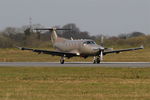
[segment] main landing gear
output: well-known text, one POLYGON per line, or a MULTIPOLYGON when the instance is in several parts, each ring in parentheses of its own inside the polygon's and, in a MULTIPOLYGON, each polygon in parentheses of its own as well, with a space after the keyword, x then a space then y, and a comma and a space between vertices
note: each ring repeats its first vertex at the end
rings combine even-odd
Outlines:
POLYGON ((99 64, 101 62, 100 57, 94 57, 93 62, 93 64, 99 64))
POLYGON ((60 63, 63 64, 64 64, 65 60, 65 57, 61 57, 60 59, 60 63))

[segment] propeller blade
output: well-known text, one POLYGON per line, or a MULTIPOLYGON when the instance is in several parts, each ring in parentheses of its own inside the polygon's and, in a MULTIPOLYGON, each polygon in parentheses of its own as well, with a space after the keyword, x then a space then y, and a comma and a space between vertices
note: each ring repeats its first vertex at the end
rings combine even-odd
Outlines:
POLYGON ((100 42, 101 46, 104 46, 104 37, 105 36, 101 35, 101 44, 100 42))
POLYGON ((103 58, 103 51, 101 51, 100 55, 100 59, 102 62, 103 58))

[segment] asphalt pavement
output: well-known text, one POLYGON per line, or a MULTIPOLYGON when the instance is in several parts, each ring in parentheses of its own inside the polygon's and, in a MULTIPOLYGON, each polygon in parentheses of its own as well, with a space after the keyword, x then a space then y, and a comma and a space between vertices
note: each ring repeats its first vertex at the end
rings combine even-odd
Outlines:
POLYGON ((63 64, 58 63, 60 62, 0 62, 0 67, 4 67, 2 66, 8 67, 6 66, 13 67, 150 67, 150 62, 102 62, 99 64, 94 64, 91 62, 66 62, 63 64))

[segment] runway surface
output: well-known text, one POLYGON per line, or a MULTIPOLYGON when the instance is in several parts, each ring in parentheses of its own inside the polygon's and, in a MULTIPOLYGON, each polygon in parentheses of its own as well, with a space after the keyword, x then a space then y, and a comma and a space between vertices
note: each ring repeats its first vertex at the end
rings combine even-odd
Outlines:
POLYGON ((37 66, 42 67, 150 67, 150 62, 101 62, 101 64, 94 64, 91 62, 65 62, 65 64, 61 64, 58 62, 0 62, 0 66, 2 67, 2 66, 17 67, 39 67, 37 66))

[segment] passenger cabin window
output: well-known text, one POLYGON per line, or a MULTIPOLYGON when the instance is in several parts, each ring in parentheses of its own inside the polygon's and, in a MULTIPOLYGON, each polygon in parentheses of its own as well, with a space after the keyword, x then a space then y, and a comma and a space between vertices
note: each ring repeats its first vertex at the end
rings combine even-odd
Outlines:
POLYGON ((93 41, 87 41, 82 44, 97 44, 93 41))

